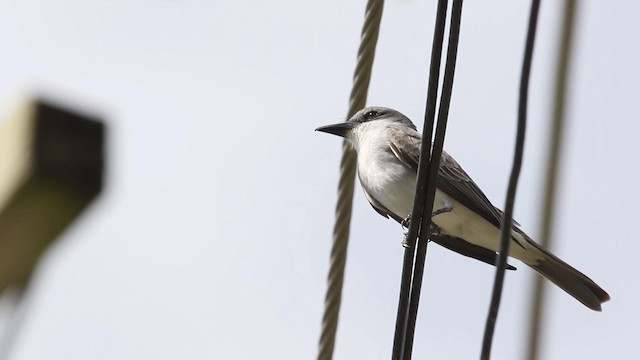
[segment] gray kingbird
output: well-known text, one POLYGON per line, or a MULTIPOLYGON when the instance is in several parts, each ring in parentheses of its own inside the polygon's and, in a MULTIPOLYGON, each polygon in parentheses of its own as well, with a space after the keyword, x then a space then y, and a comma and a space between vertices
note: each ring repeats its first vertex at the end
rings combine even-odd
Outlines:
MULTIPOLYGON (((414 124, 403 114, 393 109, 375 106, 362 109, 346 122, 320 127, 315 130, 344 137, 357 153, 357 172, 366 198, 376 211, 386 218, 390 217, 404 225, 412 210, 416 185, 417 170, 422 139, 414 124)), ((451 156, 443 152, 439 169, 432 219, 440 234, 432 237, 433 241, 449 249, 466 256, 472 257, 494 265, 499 245, 501 217, 502 212, 491 203, 475 183, 451 156)), ((514 222, 511 237, 510 256, 523 262, 554 283, 586 306, 594 310, 601 311, 601 304, 609 300, 610 296, 592 280, 537 244, 514 222)))

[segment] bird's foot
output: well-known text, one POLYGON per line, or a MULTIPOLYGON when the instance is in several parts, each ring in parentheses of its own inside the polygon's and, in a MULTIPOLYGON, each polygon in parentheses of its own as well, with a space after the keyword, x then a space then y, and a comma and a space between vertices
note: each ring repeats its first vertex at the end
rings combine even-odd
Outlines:
POLYGON ((411 248, 408 241, 408 232, 405 232, 403 238, 403 240, 401 242, 402 247, 407 248, 411 248))
MULTIPOLYGON (((429 227, 430 237, 436 237, 441 235, 441 228, 431 221, 429 227)), ((441 214, 450 212, 454 209, 450 206, 446 206, 436 210, 431 214, 431 218, 441 214)), ((406 229, 408 229, 410 225, 411 217, 411 213, 401 222, 401 226, 406 229)), ((405 232, 403 239, 401 243, 403 247, 408 248, 410 247, 408 240, 408 232, 405 232)))
POLYGON ((434 223, 432 222, 430 225, 429 230, 430 238, 432 237, 436 237, 441 235, 441 228, 434 223))
POLYGON ((405 219, 401 221, 401 225, 404 229, 408 229, 410 225, 412 213, 409 213, 409 214, 405 219))
POLYGON ((454 209, 450 206, 445 206, 441 208, 434 211, 433 212, 431 216, 432 220, 429 227, 430 234, 430 238, 432 237, 436 237, 441 235, 441 228, 433 222, 433 217, 434 217, 441 214, 450 212, 454 209))
MULTIPOLYGON (((407 217, 403 220, 400 223, 403 229, 407 229, 408 230, 410 226, 412 213, 410 212, 407 217)), ((408 241, 408 232, 409 231, 405 232, 401 244, 404 248, 410 248, 408 241)))

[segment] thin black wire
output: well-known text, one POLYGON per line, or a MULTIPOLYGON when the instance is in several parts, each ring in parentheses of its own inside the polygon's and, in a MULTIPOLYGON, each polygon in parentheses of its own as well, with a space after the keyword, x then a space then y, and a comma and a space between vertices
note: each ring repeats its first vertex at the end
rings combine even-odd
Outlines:
POLYGON ((426 182, 428 168, 427 164, 430 154, 436 103, 445 26, 447 4, 447 0, 439 0, 438 3, 435 23, 434 38, 432 46, 431 61, 423 131, 423 145, 421 151, 418 172, 415 198, 412 210, 411 220, 406 238, 407 245, 404 254, 398 309, 396 322, 392 356, 394 360, 401 359, 405 339, 411 286, 415 254, 415 245, 424 208, 432 208, 433 199, 430 206, 426 206, 426 182))
POLYGON ((535 37, 540 0, 532 0, 520 83, 518 121, 514 158, 508 188, 501 228, 500 248, 496 266, 496 272, 492 297, 486 324, 481 355, 481 359, 488 360, 490 356, 492 342, 501 296, 511 236, 513 211, 518 180, 522 163, 526 126, 528 89, 535 37))
MULTIPOLYGON (((551 135, 546 162, 547 168, 545 178, 544 205, 541 209, 541 221, 540 225, 541 233, 539 238, 541 247, 551 250, 552 236, 554 225, 554 214, 557 183, 563 144, 562 140, 565 126, 565 109, 569 72, 569 66, 572 49, 572 41, 576 14, 577 0, 566 0, 564 8, 563 25, 561 30, 555 80, 555 89, 552 96, 554 102, 551 135)), ((534 285, 534 292, 529 321, 529 336, 527 356, 528 360, 537 360, 539 356, 540 341, 543 327, 544 303, 546 283, 543 277, 537 275, 534 285)))
POLYGON ((444 142, 454 79, 460 28, 463 0, 454 0, 453 2, 444 78, 438 113, 438 118, 436 132, 428 170, 426 204, 432 204, 423 212, 412 284, 405 342, 403 348, 403 359, 407 360, 411 359, 413 342, 425 262, 430 228, 424 224, 431 224, 431 216, 436 189, 437 179, 444 142))

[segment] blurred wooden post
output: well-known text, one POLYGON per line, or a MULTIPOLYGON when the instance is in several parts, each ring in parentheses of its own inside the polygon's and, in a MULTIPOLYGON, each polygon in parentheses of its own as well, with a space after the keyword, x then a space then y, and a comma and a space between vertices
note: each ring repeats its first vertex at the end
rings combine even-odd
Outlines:
POLYGON ((105 132, 103 123, 97 119, 65 109, 44 101, 31 101, 26 104, 10 119, 1 123, 0 132, 0 294, 9 286, 25 286, 44 251, 82 212, 100 192, 103 185, 105 132))

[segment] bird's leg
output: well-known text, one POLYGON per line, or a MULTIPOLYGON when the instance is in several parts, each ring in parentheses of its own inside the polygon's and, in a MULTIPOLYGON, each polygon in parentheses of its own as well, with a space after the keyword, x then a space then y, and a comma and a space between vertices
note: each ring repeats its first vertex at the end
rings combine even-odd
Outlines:
POLYGON ((434 217, 441 214, 451 212, 453 209, 453 207, 449 205, 447 205, 433 212, 431 217, 433 218, 434 217))
POLYGON ((429 229, 430 231, 430 236, 432 237, 436 237, 440 235, 441 235, 441 228, 433 222, 433 217, 434 217, 441 214, 451 212, 454 208, 446 203, 445 206, 441 208, 434 211, 433 212, 431 216, 431 221, 429 229))
MULTIPOLYGON (((437 236, 441 235, 441 228, 431 221, 429 227, 430 237, 437 236)), ((447 205, 443 207, 432 212, 431 217, 432 218, 438 215, 445 213, 451 212, 453 210, 453 206, 447 205)), ((401 226, 406 229, 408 229, 410 225, 411 213, 401 222, 401 226)), ((402 243, 401 243, 403 247, 407 248, 409 247, 408 240, 408 231, 404 235, 402 243)))

